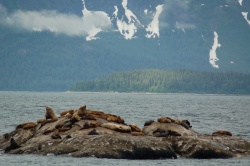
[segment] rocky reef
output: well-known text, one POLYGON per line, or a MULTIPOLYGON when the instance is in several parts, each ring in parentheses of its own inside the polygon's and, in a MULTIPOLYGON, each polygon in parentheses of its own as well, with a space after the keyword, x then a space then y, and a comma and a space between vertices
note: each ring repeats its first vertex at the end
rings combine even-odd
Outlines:
POLYGON ((36 120, 38 122, 29 122, 18 125, 14 131, 0 136, 0 149, 3 153, 12 154, 66 155, 77 157, 92 157, 103 158, 126 159, 154 159, 171 158, 175 159, 180 157, 202 159, 221 158, 244 157, 250 156, 250 142, 241 138, 232 136, 231 132, 219 130, 209 135, 201 134, 192 129, 191 123, 187 120, 179 120, 168 117, 160 117, 159 119, 146 121, 143 128, 141 128, 134 124, 126 124, 123 118, 119 116, 105 113, 100 111, 88 110, 85 105, 76 110, 69 110, 63 111, 58 117, 54 112, 52 108, 46 106, 45 118, 36 120))

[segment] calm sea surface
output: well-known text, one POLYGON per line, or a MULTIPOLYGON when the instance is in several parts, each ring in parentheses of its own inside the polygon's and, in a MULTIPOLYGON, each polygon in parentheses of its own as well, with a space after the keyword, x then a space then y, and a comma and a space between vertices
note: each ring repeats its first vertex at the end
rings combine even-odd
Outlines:
MULTIPOLYGON (((86 104, 88 108, 122 116, 127 124, 135 123, 142 128, 145 121, 151 119, 155 120, 162 116, 167 116, 179 119, 188 119, 195 130, 204 134, 212 132, 219 129, 227 130, 231 131, 234 135, 250 140, 250 96, 224 95, 208 95, 186 94, 159 94, 137 93, 83 93, 61 92, 0 92, 0 135, 12 131, 18 124, 30 121, 36 121, 37 119, 44 118, 46 106, 51 106, 57 114, 67 109, 76 109, 86 104)), ((65 156, 46 156, 24 155, 10 155, 0 154, 0 165, 12 166, 41 165, 43 166, 48 165, 102 165, 106 166, 113 165, 118 165, 122 166, 129 165, 142 165, 146 166, 159 165, 184 165, 188 166, 195 165, 237 165, 241 166, 243 165, 250 166, 250 158, 233 159, 201 160, 188 159, 166 160, 117 160, 89 158, 76 158, 65 156)))

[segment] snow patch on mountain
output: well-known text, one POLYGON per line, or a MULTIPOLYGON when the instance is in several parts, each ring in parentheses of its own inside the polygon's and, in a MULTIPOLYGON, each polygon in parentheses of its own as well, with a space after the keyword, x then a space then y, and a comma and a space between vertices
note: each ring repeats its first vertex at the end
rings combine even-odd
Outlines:
POLYGON ((242 7, 243 0, 238 0, 239 3, 242 7))
POLYGON ((119 10, 117 6, 113 6, 115 7, 115 12, 113 14, 114 18, 116 18, 116 22, 118 29, 122 36, 126 39, 130 39, 135 38, 135 33, 137 32, 137 28, 136 24, 142 27, 144 26, 140 23, 140 22, 137 17, 131 10, 127 8, 127 0, 123 0, 122 3, 123 8, 125 11, 125 15, 128 21, 127 22, 122 19, 124 18, 119 19, 118 16, 119 10))
POLYGON ((216 63, 219 59, 217 57, 216 52, 217 48, 221 47, 221 45, 218 41, 218 36, 217 32, 214 31, 214 42, 212 48, 213 49, 210 49, 209 57, 209 61, 211 65, 215 68, 219 68, 219 64, 218 66, 216 63))
POLYGON ((83 0, 83 11, 82 9, 83 17, 83 24, 87 31, 88 36, 86 38, 87 41, 99 39, 98 37, 95 37, 98 33, 107 29, 112 26, 111 20, 109 16, 105 12, 101 11, 89 11, 86 6, 85 3, 85 1, 83 0))
POLYGON ((250 20, 248 20, 248 12, 242 12, 242 14, 244 18, 247 22, 250 26, 250 20))
POLYGON ((151 37, 155 38, 157 35, 158 39, 160 37, 159 28, 159 17, 163 10, 163 6, 165 5, 158 5, 156 8, 156 13, 154 15, 152 22, 147 26, 146 31, 149 33, 147 34, 146 35, 147 38, 153 38, 151 37))

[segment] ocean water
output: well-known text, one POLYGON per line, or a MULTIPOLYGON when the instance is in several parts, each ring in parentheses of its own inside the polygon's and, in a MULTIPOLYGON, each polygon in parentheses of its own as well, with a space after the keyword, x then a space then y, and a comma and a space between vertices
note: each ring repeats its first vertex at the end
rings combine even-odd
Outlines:
MULTIPOLYGON (((71 92, 0 92, 0 135, 14 130, 15 126, 21 123, 32 121, 36 121, 37 119, 44 118, 46 106, 51 106, 57 114, 68 109, 76 109, 86 104, 87 108, 102 111, 109 113, 118 115, 124 118, 126 123, 130 124, 134 123, 143 128, 144 122, 151 119, 155 120, 162 116, 167 116, 179 119, 188 119, 195 130, 204 134, 209 134, 216 130, 222 129, 231 131, 235 135, 250 140, 250 96, 240 95, 219 95, 179 94, 163 94, 141 93, 89 93, 85 92, 81 93, 71 92)), ((23 165, 66 165, 102 165, 106 166, 113 165, 118 165, 122 166, 129 165, 142 165, 146 166, 159 165, 202 165, 220 165, 224 164, 229 165, 250 165, 250 158, 242 158, 207 160, 202 160, 186 159, 180 158, 176 160, 118 160, 90 158, 75 158, 68 156, 47 156, 25 155, 12 155, 0 154, 0 165, 22 166, 23 165)))

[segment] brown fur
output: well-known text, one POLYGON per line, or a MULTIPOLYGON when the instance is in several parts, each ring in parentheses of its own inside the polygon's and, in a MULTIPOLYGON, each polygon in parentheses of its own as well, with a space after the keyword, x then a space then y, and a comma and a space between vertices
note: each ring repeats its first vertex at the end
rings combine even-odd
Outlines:
POLYGON ((23 125, 23 129, 29 129, 34 128, 38 125, 36 123, 32 122, 27 122, 29 123, 24 123, 23 125))
POLYGON ((177 119, 176 119, 174 123, 180 125, 181 125, 182 121, 177 119))
POLYGON ((64 114, 64 117, 71 118, 72 118, 73 114, 69 113, 68 112, 65 116, 64 114))
POLYGON ((105 113, 101 111, 89 110, 85 109, 87 110, 84 110, 84 114, 95 114, 93 115, 105 114, 105 113))
POLYGON ((217 131, 213 133, 212 132, 212 136, 232 136, 232 133, 228 131, 223 130, 219 130, 217 131))
POLYGON ((65 122, 62 121, 58 123, 55 127, 56 129, 61 128, 64 126, 65 122))
POLYGON ((74 123, 81 120, 81 118, 78 114, 78 112, 75 112, 72 116, 70 120, 71 120, 72 123, 74 123))
POLYGON ((39 119, 38 118, 37 123, 42 123, 46 121, 46 119, 39 119))
POLYGON ((172 123, 172 120, 166 117, 160 117, 158 120, 158 122, 163 123, 172 123))
POLYGON ((87 105, 85 105, 81 106, 78 110, 78 115, 81 117, 85 114, 86 106, 87 105))
POLYGON ((52 108, 48 107, 46 107, 46 111, 45 118, 48 119, 57 119, 57 117, 52 108))
POLYGON ((87 114, 82 117, 80 118, 83 120, 96 120, 96 119, 93 115, 89 114, 87 114))
POLYGON ((100 126, 111 130, 127 133, 130 133, 131 131, 131 130, 130 126, 128 126, 121 124, 109 123, 105 123, 100 126))
POLYGON ((66 116, 67 114, 71 115, 69 114, 73 115, 74 111, 75 110, 67 110, 62 112, 61 111, 60 116, 66 116))
POLYGON ((41 123, 41 127, 48 123, 52 123, 58 120, 57 118, 55 119, 39 119, 38 118, 37 123, 41 123))
POLYGON ((132 124, 128 126, 132 127, 131 128, 131 131, 134 132, 142 132, 142 129, 137 126, 138 125, 132 124))
POLYGON ((25 129, 29 129, 34 128, 38 125, 36 123, 32 122, 26 122, 28 123, 18 124, 20 125, 16 126, 16 129, 22 128, 25 129))
POLYGON ((23 128, 23 124, 20 124, 16 126, 16 130, 22 128, 23 128))
POLYGON ((82 129, 86 129, 99 127, 102 125, 94 121, 92 122, 86 122, 83 127, 82 129))
POLYGON ((104 113, 100 113, 102 112, 98 113, 97 112, 93 114, 90 114, 91 116, 97 119, 98 118, 103 119, 107 119, 108 117, 108 115, 104 113))
POLYGON ((51 136, 52 139, 61 139, 61 137, 58 130, 55 130, 51 136))
POLYGON ((119 116, 108 114, 108 116, 106 120, 111 122, 115 122, 120 124, 124 124, 124 119, 123 119, 119 116))

